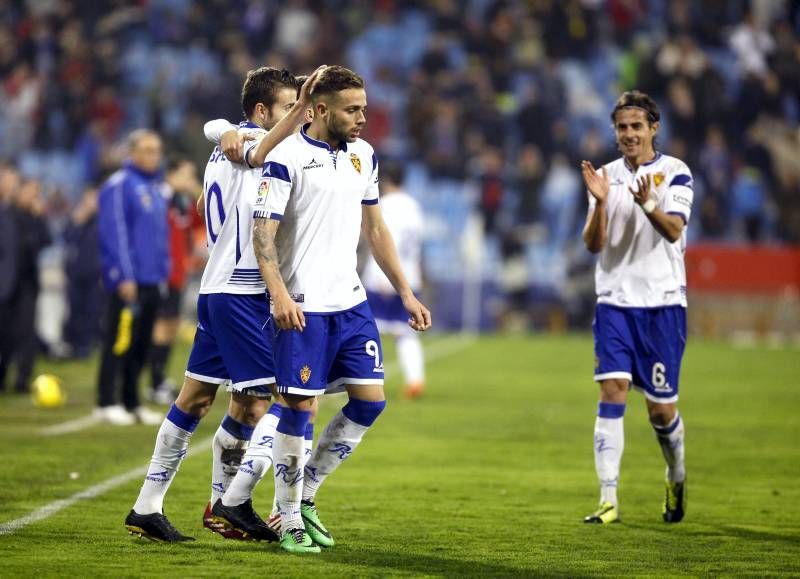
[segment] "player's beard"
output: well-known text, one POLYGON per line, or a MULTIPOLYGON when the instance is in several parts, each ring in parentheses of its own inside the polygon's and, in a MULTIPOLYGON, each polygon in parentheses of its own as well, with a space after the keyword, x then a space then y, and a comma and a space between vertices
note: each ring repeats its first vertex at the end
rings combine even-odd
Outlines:
POLYGON ((355 142, 355 137, 350 138, 349 131, 342 127, 342 126, 337 120, 336 116, 332 114, 328 119, 327 126, 328 133, 331 138, 331 141, 346 142, 355 142))

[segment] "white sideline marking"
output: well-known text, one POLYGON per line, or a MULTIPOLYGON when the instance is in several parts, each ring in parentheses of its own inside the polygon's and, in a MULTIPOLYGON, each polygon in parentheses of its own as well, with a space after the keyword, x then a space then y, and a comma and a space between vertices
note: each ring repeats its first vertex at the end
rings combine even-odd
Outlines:
POLYGON ((100 418, 96 416, 93 413, 86 416, 50 426, 40 429, 39 433, 44 436, 55 436, 79 431, 92 426, 100 422, 100 418))
MULTIPOLYGON (((0 524, 0 536, 9 535, 34 523, 48 518, 80 501, 96 498, 117 487, 137 478, 144 476, 149 466, 148 463, 94 485, 67 498, 52 502, 38 509, 23 517, 0 524)), ((468 347, 478 339, 474 335, 464 334, 453 339, 447 338, 429 345, 425 350, 426 362, 432 362, 449 356, 468 347)), ((50 427, 51 431, 58 427, 62 429, 59 433, 73 432, 92 425, 98 420, 90 421, 91 415, 82 419, 78 419, 50 427), (77 422, 83 424, 76 427, 77 422)), ((187 454, 187 458, 193 456, 210 448, 214 437, 209 437, 194 445, 187 454)), ((394 371, 396 363, 386 365, 394 371)))
MULTIPOLYGON (((48 518, 80 501, 96 498, 117 487, 137 478, 142 477, 146 474, 149 464, 137 467, 92 486, 67 498, 52 502, 38 509, 23 517, 0 524, 0 536, 9 535, 31 524, 48 518)), ((187 458, 211 448, 213 437, 209 437, 194 445, 187 455, 187 458)))

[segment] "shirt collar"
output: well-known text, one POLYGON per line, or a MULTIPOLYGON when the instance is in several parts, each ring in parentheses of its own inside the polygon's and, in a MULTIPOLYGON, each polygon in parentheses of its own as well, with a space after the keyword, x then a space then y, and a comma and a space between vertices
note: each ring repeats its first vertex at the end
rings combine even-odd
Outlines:
MULTIPOLYGON (((649 161, 646 162, 639 166, 643 167, 651 165, 659 161, 662 156, 661 152, 656 151, 655 157, 649 161)), ((623 161, 624 165, 631 173, 635 173, 634 168, 630 165, 625 157, 623 157, 623 161)))
POLYGON ((257 128, 255 129, 261 128, 256 124, 248 120, 249 121, 244 121, 240 122, 238 126, 241 128, 257 128))
MULTIPOLYGON (((317 147, 333 152, 334 150, 325 142, 317 140, 311 137, 307 133, 307 129, 310 125, 310 123, 307 123, 302 126, 301 133, 302 137, 310 144, 317 147)), ((347 152, 347 145, 346 141, 340 141, 339 147, 343 152, 347 152)))
POLYGON ((143 178, 149 180, 154 180, 162 177, 163 173, 163 169, 159 169, 154 172, 149 172, 145 171, 138 167, 130 160, 126 160, 123 165, 126 169, 133 172, 137 174, 143 178))

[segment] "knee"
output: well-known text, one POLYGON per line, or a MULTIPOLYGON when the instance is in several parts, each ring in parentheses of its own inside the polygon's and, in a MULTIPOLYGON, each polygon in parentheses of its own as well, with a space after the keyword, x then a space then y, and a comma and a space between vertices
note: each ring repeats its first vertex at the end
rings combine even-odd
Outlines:
POLYGON ((229 409, 229 415, 237 421, 247 425, 254 426, 264 415, 266 411, 268 403, 266 399, 253 397, 235 393, 232 397, 232 403, 229 409))
POLYGON ((626 401, 629 387, 629 381, 624 379, 610 379, 606 380, 603 380, 600 385, 602 401, 607 402, 622 403, 626 401))
POLYGON ((354 422, 363 426, 368 427, 372 425, 385 408, 386 404, 386 400, 376 401, 369 401, 353 398, 352 397, 343 408, 342 413, 349 419, 354 422))
POLYGON ((666 404, 648 404, 648 411, 649 419, 652 425, 658 427, 665 427, 670 425, 675 418, 676 410, 674 405, 666 404))
POLYGON ((201 418, 205 417, 210 410, 215 398, 215 393, 205 392, 196 392, 189 395, 182 390, 175 402, 176 406, 185 413, 201 418))

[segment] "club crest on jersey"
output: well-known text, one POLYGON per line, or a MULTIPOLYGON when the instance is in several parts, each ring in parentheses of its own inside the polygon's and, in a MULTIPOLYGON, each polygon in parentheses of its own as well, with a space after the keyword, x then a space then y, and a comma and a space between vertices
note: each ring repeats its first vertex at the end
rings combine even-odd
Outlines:
POLYGON ((352 164, 356 171, 360 174, 361 172, 361 163, 360 159, 355 153, 351 153, 350 156, 350 160, 352 164))
POLYGON ((261 181, 258 190, 255 205, 265 205, 266 199, 269 189, 269 180, 265 179, 261 181))
POLYGON ((301 368, 300 373, 300 377, 302 384, 306 384, 310 378, 311 374, 311 370, 309 366, 305 365, 301 368))
POLYGON ((655 186, 657 187, 661 185, 661 183, 663 183, 665 178, 664 174, 659 172, 660 173, 655 173, 653 176, 653 181, 655 186))

